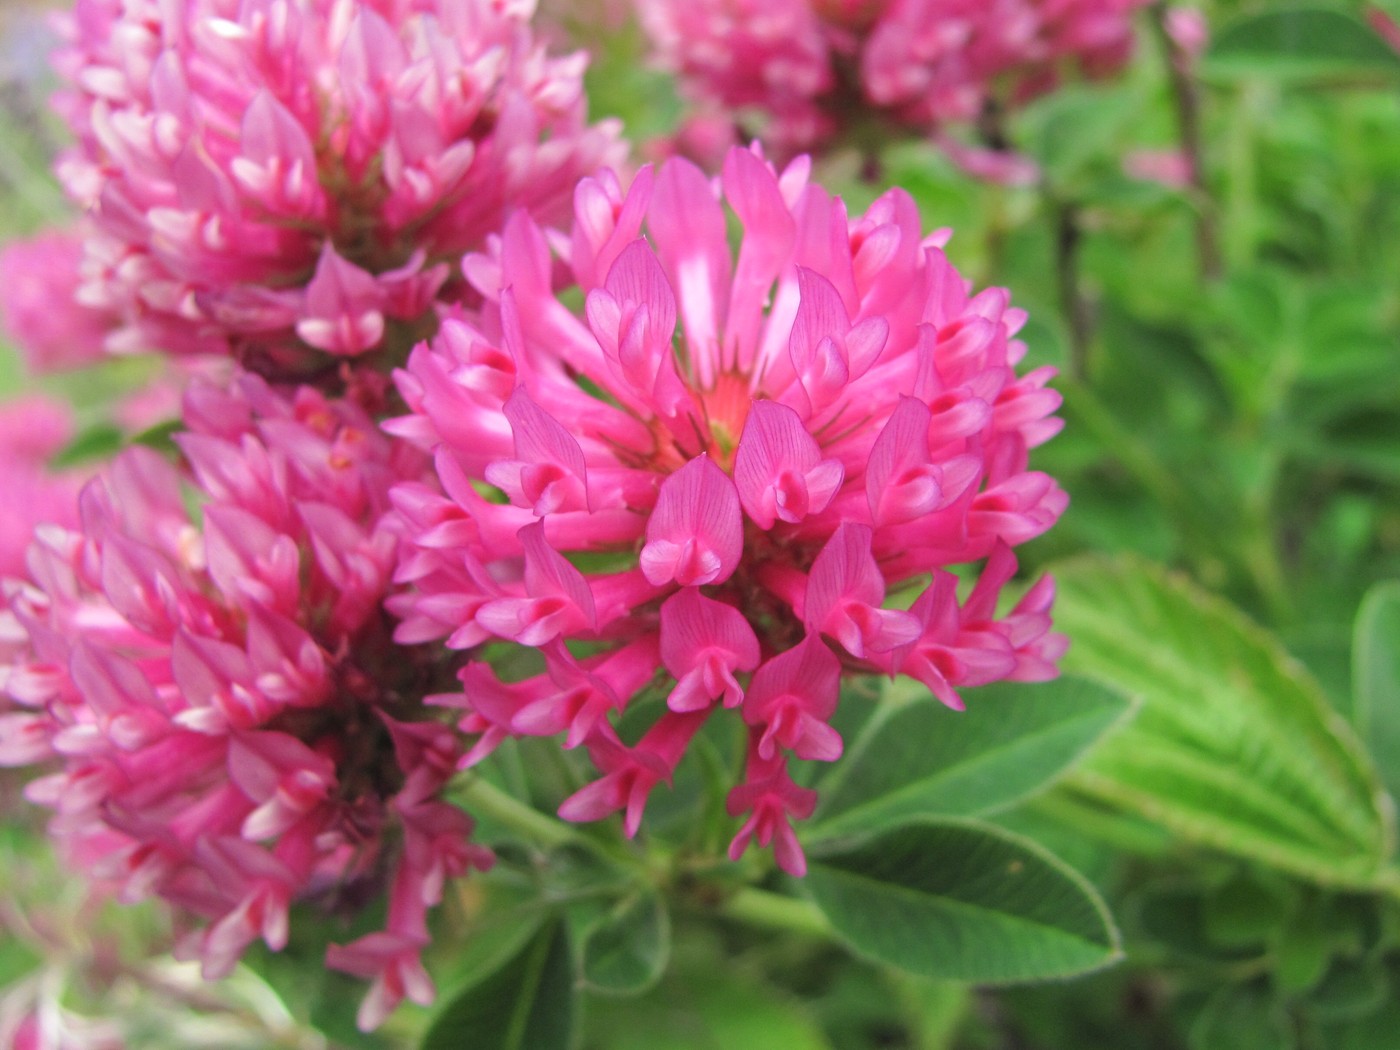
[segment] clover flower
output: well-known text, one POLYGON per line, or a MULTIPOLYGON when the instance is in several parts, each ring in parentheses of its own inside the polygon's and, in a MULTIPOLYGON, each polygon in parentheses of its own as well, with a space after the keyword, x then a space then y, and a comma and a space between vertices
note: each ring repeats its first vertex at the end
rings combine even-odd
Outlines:
POLYGON ((80 529, 43 528, 28 553, 29 580, 9 582, 5 633, 22 643, 0 670, 0 687, 16 707, 0 719, 0 763, 13 766, 47 763, 58 768, 27 787, 27 797, 56 811, 50 828, 75 864, 128 900, 157 895, 205 923, 186 942, 208 977, 224 976, 254 939, 280 950, 289 938, 289 908, 300 900, 343 911, 388 888, 386 929, 329 951, 328 964, 375 980, 359 1020, 372 1027, 404 996, 427 1002, 433 989, 418 957, 427 940, 426 912, 440 899, 445 878, 491 863, 489 852, 468 842, 473 821, 439 796, 461 753, 452 727, 426 716, 420 699, 434 685, 431 655, 395 646, 381 602, 394 564, 395 539, 379 525, 391 483, 422 472, 422 454, 381 434, 363 409, 303 387, 287 396, 246 374, 227 388, 196 382, 186 395, 181 467, 149 448, 132 446, 82 491, 80 529))
POLYGON ((830 723, 845 674, 908 675, 955 708, 966 685, 1052 677, 1065 641, 1049 632, 1053 583, 1044 578, 1001 618, 996 598, 1017 567, 1011 549, 1050 528, 1068 501, 1051 477, 1028 469, 1028 452, 1059 430, 1050 367, 1015 373, 1027 347, 1013 337, 1025 319, 998 287, 973 294, 940 249, 947 231, 924 237, 912 198, 892 189, 859 218, 809 178, 805 157, 778 173, 754 152, 733 150, 716 185, 683 159, 641 170, 626 191, 610 172, 579 184, 572 237, 562 260, 529 215, 516 214, 487 252, 468 257, 464 269, 486 305, 451 317, 396 377, 411 412, 385 427, 435 453, 437 486, 408 481, 392 491, 404 540, 398 574, 405 591, 390 598, 403 645, 443 638, 456 650, 491 644, 537 651, 542 673, 507 681, 481 659, 461 670, 462 692, 436 698, 465 712, 460 728, 477 736, 463 763, 475 763, 506 737, 564 734, 564 747, 585 747, 603 776, 562 803, 563 818, 588 821, 624 809, 626 831, 635 834, 650 790, 672 776, 689 743, 709 717, 740 718, 748 730, 747 770, 727 798, 731 815, 746 815, 730 849, 736 859, 751 839, 774 844, 779 864, 796 875, 806 867, 790 821, 810 815, 817 797, 790 777, 788 759, 834 761, 844 745, 830 723), (665 695, 666 711, 630 746, 617 733, 618 718, 640 695, 665 695), (964 597, 949 567, 986 561, 964 597), (563 265, 578 287, 561 294, 551 279, 563 265), (744 230, 735 254, 727 233, 734 220, 744 230), (582 317, 565 303, 582 295, 582 317))
POLYGON ((30 373, 38 374, 81 367, 101 359, 105 355, 104 342, 119 320, 103 310, 83 305, 74 298, 79 286, 83 244, 80 230, 49 231, 7 244, 0 254, 0 313, 7 336, 13 341, 30 373))
POLYGON ((552 58, 531 36, 532 0, 80 0, 67 23, 68 46, 55 59, 71 86, 60 105, 80 144, 58 166, 66 191, 92 218, 96 230, 84 262, 83 303, 123 318, 110 349, 232 353, 270 375, 310 374, 325 366, 325 354, 346 358, 371 353, 430 320, 435 300, 453 295, 457 258, 496 228, 509 208, 531 208, 547 218, 567 208, 568 195, 578 177, 620 157, 616 122, 588 126, 582 89, 583 54, 552 58))
POLYGON ((679 74, 683 90, 694 102, 726 108, 747 133, 760 135, 771 147, 787 154, 824 145, 838 134, 858 132, 878 118, 936 138, 949 126, 976 125, 1053 88, 1065 72, 1102 77, 1120 68, 1132 49, 1130 14, 1147 0, 680 0, 648 0, 637 7, 662 65, 679 74))

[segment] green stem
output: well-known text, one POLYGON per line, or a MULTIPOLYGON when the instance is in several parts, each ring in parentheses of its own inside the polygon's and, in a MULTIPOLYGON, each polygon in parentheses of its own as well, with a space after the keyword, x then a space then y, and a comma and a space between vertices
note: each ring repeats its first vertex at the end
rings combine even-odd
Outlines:
POLYGON ((720 915, 760 928, 794 933, 821 940, 833 940, 835 935, 823 913, 810 902, 750 887, 739 890, 722 903, 719 908, 720 915))
POLYGON ((1192 498, 1177 476, 1159 461, 1153 451, 1114 415, 1089 386, 1071 379, 1059 384, 1067 406, 1080 421, 1138 482, 1151 495, 1166 509, 1192 514, 1192 498))
POLYGON ((1007 244, 1012 225, 1007 215, 1006 188, 994 183, 988 183, 983 187, 984 205, 982 210, 986 218, 983 242, 982 278, 978 283, 979 287, 998 283, 1005 278, 1005 260, 1007 244))
POLYGON ((551 848, 574 844, 594 849, 596 844, 573 827, 514 798, 481 777, 475 776, 453 795, 472 816, 489 819, 507 827, 540 846, 551 848))
POLYGON ((587 850, 600 860, 631 875, 645 885, 658 886, 664 884, 665 872, 648 863, 648 857, 631 848, 631 844, 617 836, 595 837, 574 826, 540 811, 517 799, 480 776, 476 776, 455 792, 454 797, 472 816, 492 821, 513 831, 536 846, 546 850, 574 846, 587 850))
POLYGON ((1092 329, 1091 311, 1080 280, 1080 251, 1083 235, 1078 206, 1072 202, 1060 200, 1047 188, 1044 193, 1055 224, 1055 265, 1060 308, 1069 338, 1069 376, 1082 381, 1087 377, 1092 329))
POLYGON ((1251 581, 1263 602, 1274 625, 1287 625, 1294 622, 1296 615, 1286 573, 1281 562, 1269 518, 1253 521, 1252 526, 1243 530, 1241 536, 1241 556, 1251 581))
POLYGON ((914 977, 892 970, 889 977, 911 1030, 912 1044, 918 1050, 951 1050, 958 1042, 958 1036, 973 1007, 973 990, 966 985, 914 977))
POLYGON ((1118 419, 1089 386, 1069 378, 1060 385, 1068 409, 1133 478, 1181 527, 1187 551, 1194 552, 1199 566, 1201 551, 1215 551, 1229 564, 1245 573, 1248 581, 1278 623, 1290 623, 1293 613, 1286 580, 1268 525, 1269 517, 1246 506, 1240 509, 1246 528, 1222 531, 1200 508, 1199 501, 1178 475, 1161 463, 1151 448, 1118 419))

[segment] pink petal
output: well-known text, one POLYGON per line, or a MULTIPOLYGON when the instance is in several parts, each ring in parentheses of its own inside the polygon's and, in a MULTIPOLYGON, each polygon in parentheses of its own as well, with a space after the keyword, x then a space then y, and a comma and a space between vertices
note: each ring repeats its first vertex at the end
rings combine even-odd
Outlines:
POLYGON ((743 698, 732 671, 752 671, 760 661, 759 643, 752 627, 739 611, 731 606, 705 597, 694 587, 685 587, 662 604, 660 641, 661 657, 667 669, 679 681, 667 702, 674 711, 700 710, 722 695, 726 707, 736 706, 743 698))
POLYGON ((724 582, 737 567, 743 551, 742 515, 738 493, 729 477, 705 454, 695 458, 663 481, 646 532, 646 543, 640 555, 641 568, 648 581, 657 587, 673 580, 683 587, 724 582))
POLYGON ((522 386, 517 388, 504 405, 504 412, 511 425, 514 437, 516 461, 498 461, 487 466, 485 474, 487 480, 505 490, 514 502, 530 507, 539 516, 566 511, 589 510, 587 469, 582 449, 577 440, 552 416, 537 405, 522 386))
POLYGON ((770 530, 778 519, 791 523, 799 522, 808 515, 824 510, 844 479, 844 468, 838 460, 822 460, 820 447, 805 427, 796 411, 777 402, 760 400, 753 402, 735 455, 734 480, 744 509, 752 520, 762 528, 770 530))
POLYGON ((939 505, 942 495, 940 472, 929 460, 928 433, 931 416, 928 406, 915 398, 901 397, 898 406, 872 445, 866 471, 866 494, 873 521, 877 526, 913 520, 930 513, 939 505))

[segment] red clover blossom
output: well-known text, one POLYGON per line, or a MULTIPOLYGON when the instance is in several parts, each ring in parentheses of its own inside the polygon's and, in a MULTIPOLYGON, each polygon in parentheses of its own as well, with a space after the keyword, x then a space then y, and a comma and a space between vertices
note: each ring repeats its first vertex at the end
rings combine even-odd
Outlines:
POLYGON ((404 645, 442 638, 457 650, 504 642, 539 651, 541 673, 509 682, 479 659, 461 671, 462 693, 437 698, 466 712, 460 727, 476 737, 467 765, 510 736, 563 734, 565 747, 585 746, 603 777, 563 802, 562 817, 589 821, 625 809, 627 832, 636 833, 649 791, 671 776, 695 733, 722 709, 748 726, 748 766, 727 805, 744 820, 730 851, 737 858, 751 839, 774 844, 781 867, 800 875, 806 866, 789 821, 809 815, 816 797, 789 777, 788 759, 834 761, 843 743, 830 724, 843 674, 908 675, 957 708, 962 686, 1051 677, 1065 641, 1048 631, 1053 585, 1044 578, 999 619, 996 598, 1017 567, 1011 549, 1052 526, 1068 501, 1052 478, 1028 469, 1028 452, 1060 429, 1048 366, 1018 376, 1024 315, 998 287, 973 294, 940 249, 946 233, 924 236, 910 196, 892 189, 859 218, 809 178, 805 158, 777 173, 755 153, 734 149, 715 184, 682 159, 640 171, 627 190, 610 172, 578 186, 573 234, 560 260, 533 219, 517 212, 487 253, 468 257, 464 269, 486 306, 447 320, 434 341, 416 348, 397 382, 413 413, 386 426, 434 453, 439 485, 405 482, 391 494, 402 519, 401 594, 390 598, 404 645), (615 731, 620 714, 650 687, 667 696, 666 709, 634 746, 615 731), (562 264, 584 298, 582 316, 567 306, 550 278, 562 264), (973 588, 961 599, 949 567, 986 560, 973 588), (887 599, 912 587, 915 598, 906 610, 887 599), (732 219, 744 229, 736 254, 729 246, 732 219))

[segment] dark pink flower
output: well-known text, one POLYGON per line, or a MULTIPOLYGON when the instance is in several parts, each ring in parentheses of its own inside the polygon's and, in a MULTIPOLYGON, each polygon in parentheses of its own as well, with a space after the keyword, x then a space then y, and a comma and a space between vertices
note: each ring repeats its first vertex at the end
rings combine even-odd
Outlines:
POLYGON ((125 450, 82 493, 80 526, 43 529, 27 553, 28 578, 7 583, 8 610, 0 621, 0 684, 15 710, 0 718, 0 764, 48 764, 54 771, 30 784, 27 797, 56 811, 51 828, 75 864, 128 900, 157 895, 205 922, 187 946, 211 979, 226 974, 255 939, 278 951, 287 943, 297 901, 339 910, 388 889, 388 928, 365 943, 332 952, 329 962, 376 980, 361 1021, 376 1024, 401 996, 427 997, 417 953, 427 941, 426 912, 440 901, 444 880, 490 863, 490 852, 469 844, 472 820, 439 796, 462 755, 456 732, 430 717, 421 700, 433 685, 433 654, 395 644, 382 604, 395 562, 396 538, 383 525, 391 484, 422 475, 426 460, 416 449, 383 435, 362 408, 304 387, 285 394, 247 374, 225 387, 198 382, 186 394, 178 464, 141 445, 125 450))
POLYGON ((172 0, 81 0, 65 22, 67 41, 56 62, 70 84, 60 106, 79 143, 59 165, 60 179, 95 228, 83 264, 82 302, 121 323, 107 342, 110 349, 233 353, 264 370, 306 372, 324 367, 319 354, 353 358, 385 347, 405 349, 437 303, 461 290, 456 264, 515 208, 529 208, 548 220, 561 214, 578 177, 622 158, 616 123, 587 124, 582 90, 583 54, 553 57, 531 35, 532 0, 172 0))
POLYGON ((453 649, 508 642, 542 650, 545 672, 506 682, 481 662, 462 671, 463 693, 433 699, 461 709, 474 763, 509 735, 566 733, 566 747, 585 746, 603 776, 563 804, 566 819, 595 819, 622 808, 634 833, 651 789, 670 778, 699 725, 726 708, 747 725, 751 752, 746 779, 730 796, 731 812, 751 814, 734 842, 774 844, 780 864, 796 873, 805 866, 788 820, 809 814, 815 799, 787 776, 788 758, 833 761, 844 745, 830 723, 845 673, 911 674, 954 707, 962 686, 1049 674, 1063 645, 1048 631, 1049 585, 1037 585, 1008 617, 996 617, 996 596, 1016 565, 1010 549, 1051 527, 1067 500, 1049 476, 1029 469, 1029 451, 1058 430, 1048 368, 1016 374, 1027 348, 1014 337, 1025 318, 1001 288, 972 294, 901 191, 890 191, 858 218, 808 177, 805 159, 777 172, 752 151, 731 151, 717 186, 683 159, 639 172, 629 189, 609 173, 579 185, 569 259, 561 263, 532 219, 517 213, 493 247, 464 265, 486 305, 450 318, 431 345, 420 345, 396 380, 412 412, 387 428, 434 451, 439 487, 409 482, 393 492, 403 541, 393 608, 403 643, 443 637, 453 649), (668 708, 633 747, 622 743, 615 726, 639 694, 659 686, 668 708), (581 317, 566 307, 546 276, 567 265, 585 302, 581 317), (985 560, 981 583, 960 603, 947 567, 985 560), (744 232, 731 252, 726 201, 744 232), (892 592, 917 594, 911 610, 890 607, 892 592))
POLYGON ((1131 15, 1147 0, 638 0, 637 7, 662 65, 679 75, 682 90, 711 123, 717 111, 782 155, 808 149, 878 121, 934 137, 979 176, 1014 182, 1026 179, 1028 162, 1005 154, 974 150, 941 133, 948 128, 970 126, 1052 89, 1066 73, 1100 77, 1120 68, 1132 46, 1131 15))

